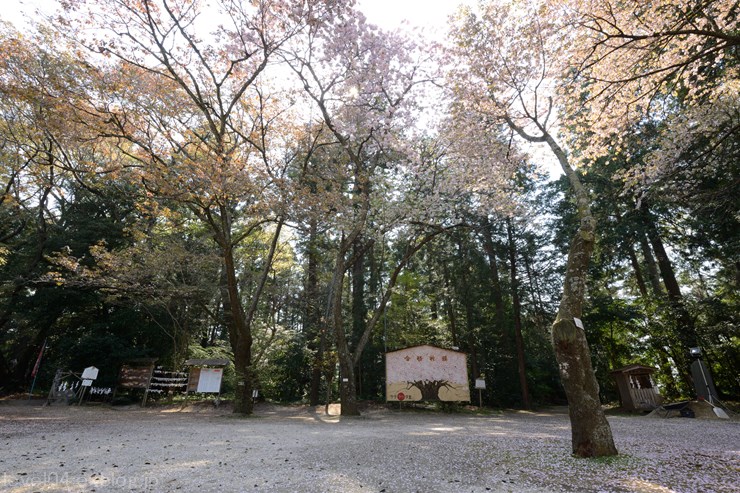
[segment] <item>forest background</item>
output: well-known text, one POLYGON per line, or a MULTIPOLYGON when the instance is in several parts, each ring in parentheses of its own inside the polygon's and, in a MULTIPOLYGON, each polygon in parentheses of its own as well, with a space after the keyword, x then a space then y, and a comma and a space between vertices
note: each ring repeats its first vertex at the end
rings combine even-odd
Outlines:
POLYGON ((648 2, 638 7, 601 1, 486 2, 461 9, 449 20, 450 36, 436 42, 411 31, 388 31, 369 24, 352 1, 62 1, 63 11, 20 28, 3 23, 0 38, 0 379, 3 394, 29 389, 40 348, 47 347, 36 385, 47 389, 56 369, 100 368, 99 384, 114 385, 121 363, 136 357, 157 357, 166 368, 181 368, 186 358, 225 357, 234 361, 224 388, 248 409, 252 387, 273 401, 318 403, 331 398, 384 400, 384 352, 419 344, 455 347, 469 354, 470 378, 486 378, 485 405, 524 407, 564 402, 565 396, 551 340, 573 238, 584 232, 584 196, 596 227, 581 315, 602 402, 618 399, 610 371, 635 361, 658 368, 654 378, 667 398, 692 397, 688 348, 701 346, 723 400, 740 396, 738 172, 740 113, 738 97, 738 3, 729 1, 648 2), (553 178, 542 167, 557 158, 566 174, 553 178))

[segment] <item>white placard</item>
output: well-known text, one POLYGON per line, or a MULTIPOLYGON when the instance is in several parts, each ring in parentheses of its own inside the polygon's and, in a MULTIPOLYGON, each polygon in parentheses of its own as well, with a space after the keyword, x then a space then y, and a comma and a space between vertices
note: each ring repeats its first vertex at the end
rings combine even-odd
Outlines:
POLYGON ((486 389, 486 383, 484 379, 476 379, 475 382, 475 389, 479 389, 482 390, 486 389))
POLYGON ((82 379, 85 379, 94 380, 98 377, 99 369, 93 366, 90 366, 92 367, 85 368, 82 374, 82 379))
POLYGON ((83 379, 81 385, 84 387, 91 387, 93 382, 93 380, 91 379, 83 379))
POLYGON ((220 393, 220 389, 223 372, 223 368, 201 368, 196 391, 202 393, 220 393))
POLYGON ((575 318, 573 319, 576 326, 577 327, 583 330, 585 330, 584 327, 582 320, 579 318, 575 318))

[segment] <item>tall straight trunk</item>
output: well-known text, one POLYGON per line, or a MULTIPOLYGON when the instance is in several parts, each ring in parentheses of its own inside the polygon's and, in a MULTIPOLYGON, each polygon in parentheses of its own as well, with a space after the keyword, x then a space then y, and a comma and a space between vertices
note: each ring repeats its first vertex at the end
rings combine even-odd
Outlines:
POLYGON ((685 307, 684 300, 675 273, 674 269, 651 214, 647 208, 643 211, 646 222, 648 239, 656 258, 661 277, 668 295, 669 302, 670 300, 676 313, 676 319, 679 324, 678 331, 678 336, 687 347, 696 346, 698 342, 693 320, 685 307))
POLYGON ((526 249, 525 251, 521 252, 528 279, 528 283, 530 287, 530 291, 534 294, 535 307, 536 307, 535 313, 537 318, 538 325, 544 321, 547 317, 544 306, 536 273, 534 271, 531 264, 531 259, 526 249))
POLYGON ((649 243, 645 235, 641 233, 639 242, 640 248, 648 274, 648 280, 654 295, 658 297, 666 294, 661 283, 659 271, 649 243))
POLYGON ((505 347, 508 347, 508 336, 505 324, 505 308, 502 288, 500 282, 495 248, 492 235, 492 226, 486 217, 483 222, 483 226, 481 230, 483 239, 483 247, 489 261, 489 265, 491 285, 491 295, 495 311, 494 317, 495 329, 501 336, 505 347))
POLYGON ((335 339, 340 369, 340 378, 339 385, 342 416, 355 416, 360 415, 357 398, 353 356, 351 352, 344 328, 342 309, 343 288, 346 265, 345 255, 349 248, 343 239, 336 257, 334 271, 330 286, 329 303, 329 314, 335 339))
MULTIPOLYGON (((455 299, 448 295, 445 295, 444 302, 446 309, 449 328, 453 346, 458 347, 460 346, 459 335, 459 331, 457 325, 457 316, 455 308, 455 299)), ((446 293, 450 293, 454 292, 452 289, 452 283, 447 265, 444 265, 443 270, 444 284, 446 293)))
MULTIPOLYGON (((478 378, 480 374, 478 361, 477 346, 475 339, 476 316, 475 315, 473 296, 470 287, 470 280, 463 276, 457 281, 462 284, 459 291, 463 293, 462 301, 465 312, 466 330, 467 348, 470 360, 472 378, 478 378)), ((461 238, 458 244, 458 248, 459 256, 458 261, 460 265, 466 265, 470 257, 467 246, 463 242, 461 238)))
POLYGON ((638 258, 636 253, 632 244, 629 244, 626 246, 628 255, 639 291, 643 299, 647 299, 648 295, 647 285, 642 274, 638 258))
POLYGON ((352 300, 352 330, 353 340, 361 336, 365 329, 366 324, 367 308, 365 302, 365 255, 364 248, 360 237, 354 243, 353 248, 354 252, 353 256, 354 262, 351 267, 352 277, 352 288, 351 292, 352 300))
POLYGON ((522 402, 525 409, 531 409, 531 404, 526 375, 526 366, 524 348, 521 326, 521 310, 519 294, 519 285, 517 273, 517 250, 513 232, 513 226, 511 220, 507 218, 507 231, 509 247, 510 273, 515 333, 515 339, 520 387, 522 402))
MULTIPOLYGON (((365 301, 365 261, 366 251, 362 241, 362 236, 354 241, 353 252, 354 263, 351 267, 352 275, 352 289, 351 294, 352 298, 352 341, 358 341, 365 332, 367 323, 366 319, 367 315, 367 307, 365 301)), ((362 393, 362 378, 361 367, 359 364, 359 356, 356 350, 355 355, 357 363, 356 368, 358 372, 355 384, 360 396, 362 393)), ((353 344, 355 348, 358 345, 353 344)))
POLYGON ((603 411, 599 397, 599 387, 593 369, 590 352, 584 329, 579 328, 588 276, 588 267, 594 246, 596 221, 591 212, 590 199, 577 174, 571 167, 565 152, 548 132, 539 124, 542 136, 532 136, 508 117, 506 121, 512 130, 528 141, 546 143, 557 159, 571 186, 576 202, 580 224, 570 246, 565 274, 562 299, 552 328, 552 340, 561 378, 569 405, 569 412, 572 431, 572 452, 579 457, 613 456, 617 454, 610 426, 603 411))
POLYGON ((317 234, 317 220, 312 218, 309 225, 307 255, 307 273, 305 290, 304 309, 305 329, 309 343, 309 348, 314 350, 315 354, 311 366, 311 373, 309 395, 310 405, 315 406, 319 404, 320 398, 320 390, 326 337, 324 329, 321 325, 321 315, 319 299, 318 265, 317 234))
POLYGON ((683 347, 671 348, 678 372, 685 386, 685 391, 691 393, 693 388, 692 379, 690 371, 689 349, 699 345, 694 321, 686 307, 674 269, 661 238, 654 220, 647 205, 643 204, 642 214, 646 228, 646 234, 656 258, 658 268, 665 287, 675 322, 674 335, 683 347))

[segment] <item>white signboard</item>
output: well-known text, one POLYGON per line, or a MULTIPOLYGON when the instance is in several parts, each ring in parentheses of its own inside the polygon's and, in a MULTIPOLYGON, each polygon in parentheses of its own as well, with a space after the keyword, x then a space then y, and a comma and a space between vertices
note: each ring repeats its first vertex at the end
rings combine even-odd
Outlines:
POLYGON ((86 368, 85 368, 82 374, 82 379, 86 379, 93 380, 97 379, 98 373, 99 373, 99 369, 93 366, 90 367, 86 368))
POLYGON ((91 387, 93 382, 93 380, 91 379, 83 379, 81 385, 84 387, 91 387))
POLYGON ((202 393, 220 393, 220 389, 223 372, 223 368, 201 368, 196 391, 202 393))
POLYGON ((422 345, 391 352, 386 354, 386 400, 391 401, 470 401, 470 394, 467 369, 467 355, 459 352, 440 348, 428 345, 422 345))
POLYGON ((486 389, 486 383, 484 379, 476 379, 475 382, 475 389, 483 390, 486 389))

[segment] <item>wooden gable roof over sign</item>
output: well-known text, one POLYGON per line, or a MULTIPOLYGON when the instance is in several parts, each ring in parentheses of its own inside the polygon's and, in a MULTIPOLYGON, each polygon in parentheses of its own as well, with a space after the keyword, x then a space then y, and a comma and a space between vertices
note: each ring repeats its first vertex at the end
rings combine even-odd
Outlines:
POLYGON ((185 366, 202 366, 223 367, 228 366, 230 360, 226 359, 212 358, 205 359, 189 359, 185 361, 185 366))
POLYGON ((611 374, 624 373, 652 373, 656 371, 656 369, 652 367, 638 364, 631 364, 614 370, 610 372, 611 374))
POLYGON ((444 351, 457 354, 467 354, 460 351, 446 348, 442 348, 437 346, 425 344, 423 345, 411 346, 409 347, 391 351, 387 351, 386 355, 403 352, 414 352, 420 350, 429 349, 437 351, 444 351))

